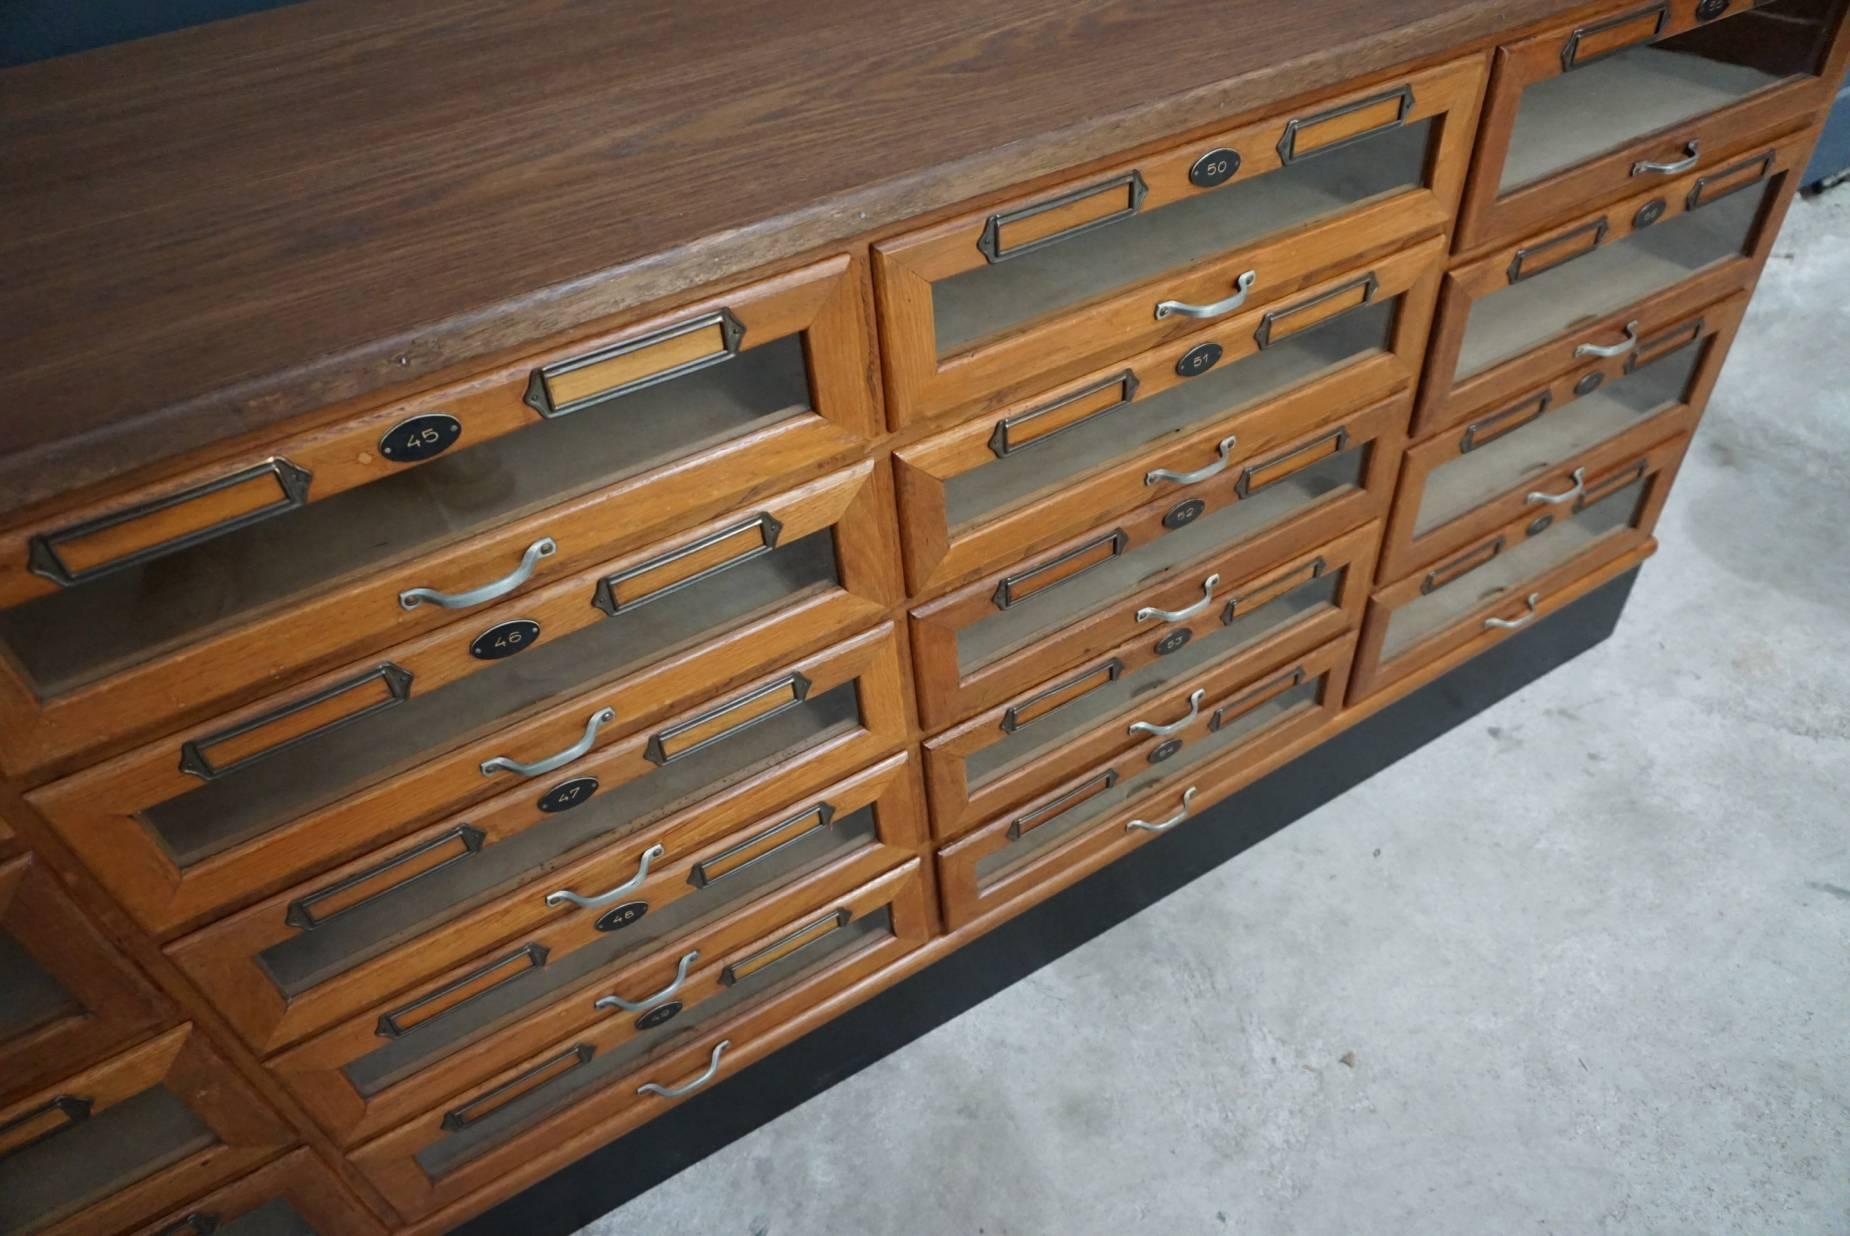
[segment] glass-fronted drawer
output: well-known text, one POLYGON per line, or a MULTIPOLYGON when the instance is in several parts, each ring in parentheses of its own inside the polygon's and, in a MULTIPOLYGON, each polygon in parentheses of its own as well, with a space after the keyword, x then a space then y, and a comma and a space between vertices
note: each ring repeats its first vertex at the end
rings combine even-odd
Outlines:
POLYGON ((781 902, 766 908, 756 938, 691 963, 671 995, 592 988, 505 1031, 522 1049, 509 1064, 353 1151, 350 1158, 400 1213, 414 1221, 488 1186, 523 1179, 536 1154, 595 1127, 601 1138, 662 1111, 667 1102, 712 1084, 787 1041, 851 990, 926 943, 930 919, 919 859, 883 876, 800 907, 781 902))
POLYGON ((279 439, 257 458, 226 461, 0 535, 0 717, 10 773, 115 746, 242 700, 294 674, 447 625, 491 600, 525 593, 697 519, 824 460, 860 450, 879 430, 865 322, 864 270, 839 257, 666 317, 623 329, 334 425, 279 439))
POLYGON ((134 1230, 133 1236, 384 1236, 385 1230, 310 1150, 300 1149, 261 1167, 240 1179, 134 1230))
POLYGON ((1545 227, 1549 219, 1626 195, 1670 175, 1713 167, 1737 146, 1822 105, 1843 75, 1843 65, 1827 63, 1846 6, 1839 0, 1660 0, 1526 38, 1498 49, 1477 149, 1479 165, 1460 212, 1459 247, 1466 250, 1545 227))
POLYGON ((1308 651, 1357 628, 1372 583, 1379 526, 1371 523, 1308 552, 1244 577, 1228 573, 1216 594, 1178 612, 1143 614, 1145 630, 1135 638, 926 742, 924 756, 936 839, 945 840, 1148 737, 1159 737, 1193 715, 1223 680, 1244 680, 1261 666, 1308 651))
POLYGON ((0 1104, 54 1081, 159 1025, 167 1010, 165 1002, 66 894, 55 877, 30 853, 0 863, 0 1104))
POLYGON ((909 581, 914 595, 933 592, 1020 558, 1113 515, 1134 509, 1176 482, 1163 479, 1215 460, 1217 445, 1229 434, 1244 441, 1261 415, 1308 424, 1344 407, 1361 407, 1413 383, 1422 361, 1444 250, 1435 239, 1373 264, 1344 272, 1268 309, 1257 310, 945 432, 897 452, 897 480, 908 529, 909 581))
POLYGON ((1470 654, 1529 624, 1562 602, 1574 582, 1646 546, 1689 439, 1684 435, 1660 443, 1616 465, 1586 475, 1559 504, 1539 507, 1461 553, 1378 590, 1369 602, 1351 698, 1356 701, 1438 661, 1470 654))
POLYGON ((1409 447, 1403 459, 1399 498, 1384 543, 1382 577, 1391 580, 1452 554, 1534 507, 1560 505, 1584 477, 1671 434, 1692 430, 1718 374, 1747 302, 1745 293, 1668 325, 1640 330, 1637 348, 1622 357, 1599 359, 1466 424, 1409 447))
POLYGON ((888 396, 899 426, 976 403, 993 408, 1073 378, 1110 359, 1186 334, 1203 323, 1293 293, 1358 253, 1381 251, 1442 230, 1459 197, 1484 72, 1475 58, 1431 69, 1246 125, 876 245, 875 258, 888 396))
MULTIPOLYGON (((302 811, 294 776, 325 786, 326 748, 311 762, 296 758, 309 744, 289 741, 295 713, 275 722, 280 731, 219 730, 210 741, 164 742, 30 794, 35 804, 112 891, 152 930, 165 931, 273 890, 440 816, 515 787, 533 804, 566 778, 665 771, 634 792, 653 797, 675 782, 688 793, 702 785, 688 770, 708 770, 711 780, 736 772, 728 762, 772 732, 809 747, 874 727, 888 734, 888 690, 897 696, 897 660, 890 626, 854 638, 738 694, 714 691, 714 684, 768 669, 747 624, 721 646, 653 662, 643 671, 569 699, 499 731, 486 726, 438 756, 402 753, 382 770, 371 748, 354 749, 358 724, 327 730, 327 746, 352 751, 375 772, 367 785, 302 811), (225 774, 201 778, 178 763, 195 748, 225 774), (259 744, 278 755, 239 766, 239 757, 259 744), (690 706, 697 712, 683 723, 667 719, 690 706), (294 810, 277 811, 277 799, 289 800, 294 810)), ((404 738, 401 710, 376 702, 356 710, 386 719, 380 747, 404 738)), ((361 691, 386 696, 395 666, 387 665, 334 698, 338 705, 361 691)), ((325 703, 311 699, 310 720, 326 720, 325 703)), ((616 810, 607 791, 598 810, 616 810)), ((524 654, 509 669, 517 682, 524 654)))
POLYGON ((560 903, 560 913, 515 937, 358 1011, 270 1061, 270 1066, 340 1142, 349 1143, 372 1137, 520 1056, 535 1017, 548 1007, 568 1023, 549 1033, 566 1034, 590 1004, 568 998, 595 985, 644 1014, 680 995, 698 963, 736 950, 762 931, 765 917, 795 912, 775 909, 835 896, 913 857, 914 849, 882 846, 880 826, 893 827, 894 783, 863 785, 841 800, 842 814, 827 800, 794 804, 756 831, 706 848, 698 865, 686 863, 675 883, 708 882, 676 897, 665 880, 624 892, 619 886, 535 893, 560 903), (770 856, 753 864, 728 852, 736 846, 756 847, 770 856), (868 794, 878 788, 889 790, 886 811, 868 794), (565 896, 579 896, 599 904, 574 908, 565 896), (670 894, 652 906, 653 894, 670 894), (717 878, 738 868, 733 880, 717 878))
POLYGON ((87 1236, 133 1226, 272 1157, 294 1140, 292 1132, 190 1026, 186 1024, 0 1109, 0 1235, 87 1236))
POLYGON ((1405 433, 1406 399, 1399 396, 1361 412, 1319 424, 1267 422, 1263 408, 1207 469, 1154 502, 911 610, 914 659, 921 712, 928 727, 942 727, 993 707, 1149 628, 1138 611, 1178 611, 1224 593, 1227 584, 1313 548, 1386 511, 1405 433))
POLYGON ((1810 146, 1808 133, 1742 152, 1707 172, 1684 176, 1454 269, 1444 279, 1416 434, 1521 395, 1589 357, 1622 356, 1636 347, 1643 321, 1687 314, 1749 285, 1766 256, 1790 199, 1788 181, 1810 146))
POLYGON ((1341 707, 1355 641, 1352 635, 1201 698, 1192 719, 1174 734, 1150 737, 1145 743, 1066 780, 1049 791, 993 819, 939 851, 938 871, 947 929, 955 930, 990 914, 1014 912, 1067 885, 1127 850, 1176 826, 1262 772, 1273 759, 1332 720, 1341 707))

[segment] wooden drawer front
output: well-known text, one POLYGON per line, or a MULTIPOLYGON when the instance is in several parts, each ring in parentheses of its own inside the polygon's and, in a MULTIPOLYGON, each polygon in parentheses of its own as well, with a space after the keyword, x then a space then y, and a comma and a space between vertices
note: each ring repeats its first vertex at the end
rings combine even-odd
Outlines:
POLYGON ((1421 363, 1443 255, 1443 243, 1436 239, 1367 267, 1352 269, 1270 309, 1256 309, 1181 342, 1169 344, 900 451, 897 473, 908 530, 909 578, 913 594, 935 591, 1006 563, 1176 487, 1167 477, 1216 462, 1218 442, 1230 435, 1246 441, 1250 419, 1264 412, 1301 423, 1376 400, 1413 381, 1421 363))
MULTIPOLYGON (((430 819, 514 784, 561 780, 553 771, 578 769, 613 742, 765 665, 766 658, 816 641, 814 601, 841 591, 835 588, 798 603, 793 614, 771 621, 778 633, 761 644, 754 624, 667 655, 598 688, 547 705, 498 732, 481 725, 461 744, 425 757, 417 749, 422 736, 408 724, 415 680, 399 666, 384 662, 361 678, 309 687, 303 710, 277 718, 262 705, 226 718, 206 735, 177 735, 35 792, 32 798, 113 890, 152 931, 168 931, 430 819), (251 759, 251 743, 286 737, 301 715, 324 722, 321 731, 293 745, 271 744, 285 755, 251 759), (359 723, 326 726, 326 701, 380 714, 378 736, 359 723), (337 750, 374 779, 343 783, 325 773, 337 750), (198 773, 201 759, 216 776, 198 773)), ((474 680, 492 689, 524 681, 509 667, 474 680)), ((636 631, 661 626, 657 605, 636 610, 636 631)), ((877 612, 864 598, 837 608, 836 619, 877 612)), ((782 702, 795 704, 815 683, 792 679, 782 702)), ((749 718, 737 711, 717 720, 720 733, 749 718)), ((579 602, 594 615, 591 587, 584 587, 579 602)), ((515 662, 533 666, 543 647, 515 662)), ((427 725, 443 726, 448 718, 435 713, 427 725)))
POLYGON ((1237 128, 876 245, 875 259, 888 394, 898 426, 965 406, 994 408, 1079 375, 1105 361, 1189 333, 1204 322, 1284 297, 1339 268, 1443 229, 1459 197, 1483 70, 1475 57, 1237 128))
POLYGON ((1802 133, 1769 145, 1747 148, 1710 171, 1681 177, 1450 271, 1444 281, 1416 434, 1424 434, 1444 416, 1470 415, 1519 396, 1599 352, 1621 355, 1633 346, 1642 323, 1685 315, 1751 283, 1770 248, 1788 202, 1790 173, 1801 168, 1811 137, 1802 133))
POLYGON ((1379 525, 1369 524, 1302 555, 1243 578, 1231 575, 1211 603, 1170 622, 1152 616, 1139 636, 929 741, 923 749, 936 838, 943 841, 1144 739, 1200 707, 1223 680, 1243 680, 1266 664, 1307 651, 1358 627, 1372 581, 1379 525))
MULTIPOLYGON (((268 1052, 376 1006, 369 1032, 394 1010, 413 1003, 411 1014, 394 1014, 381 1039, 432 1038, 431 1030, 409 1034, 412 1025, 558 959, 558 946, 543 939, 548 933, 606 940, 611 957, 628 956, 675 932, 683 932, 849 855, 884 854, 888 863, 918 847, 926 829, 914 771, 902 754, 828 785, 844 760, 868 744, 856 742, 847 749, 792 756, 789 770, 771 769, 635 829, 622 820, 588 844, 577 822, 608 823, 589 807, 564 817, 483 814, 476 825, 442 825, 232 916, 176 945, 170 952, 259 1050, 268 1052), (347 887, 361 896, 346 911, 302 926, 327 892, 347 887), (439 854, 438 863, 421 870, 404 861, 439 854), (546 835, 564 823, 563 837, 546 835)), ((330 1124, 349 1119, 336 1110, 330 1124)))
POLYGON ((1466 646, 1475 651, 1528 624, 1558 589, 1647 543, 1688 441, 1686 433, 1586 475, 1560 503, 1531 505, 1525 515, 1457 555, 1378 590, 1369 602, 1352 698, 1358 699, 1455 650, 1466 646))
MULTIPOLYGON (((773 866, 750 871, 737 896, 701 908, 696 895, 664 902, 665 924, 646 937, 654 916, 647 897, 668 885, 666 881, 594 909, 557 913, 537 927, 357 1013, 271 1060, 271 1066, 337 1140, 347 1144, 373 1137, 480 1078, 518 1061, 534 1047, 607 1015, 592 1002, 610 993, 647 1007, 627 1010, 640 1016, 676 999, 690 1001, 688 983, 701 964, 736 953, 763 933, 767 921, 818 914, 817 906, 915 856, 917 816, 892 823, 908 829, 906 849, 881 845, 878 802, 868 794, 896 788, 891 777, 883 787, 860 783, 841 804, 852 808, 839 821, 814 818, 826 803, 811 800, 758 830, 824 828, 804 846, 773 866)), ((729 836, 726 846, 703 846, 699 863, 729 863, 725 850, 753 838, 729 836)), ((674 884, 688 886, 695 873, 692 859, 669 875, 674 884)))
POLYGON ((115 1231, 139 1223, 246 1170, 281 1151, 292 1139, 288 1129, 188 1025, 178 1028, 0 1109, 0 1233, 44 1233, 62 1236, 115 1231))
POLYGON ((1745 293, 1660 329, 1640 332, 1638 348, 1622 357, 1606 358, 1560 378, 1495 411, 1409 448, 1403 458, 1401 483, 1383 551, 1382 579, 1391 580, 1454 554, 1520 516, 1548 507, 1547 496, 1569 490, 1578 475, 1595 474, 1671 434, 1692 429, 1718 374, 1746 304, 1745 293))
POLYGON ((616 714, 595 727, 601 739, 640 725, 661 698, 702 693, 768 658, 793 655, 827 637, 878 620, 902 596, 888 474, 870 463, 816 481, 592 568, 458 624, 386 651, 387 659, 354 663, 124 756, 104 771, 74 778, 74 793, 140 813, 184 878, 243 840, 275 835, 299 818, 362 794, 415 820, 417 812, 493 793, 507 777, 484 777, 478 765, 506 744, 542 753, 570 748, 606 707, 616 714), (478 737, 572 695, 541 728, 555 735, 551 749, 520 724, 502 738, 478 737))
POLYGON ((310 1150, 300 1149, 274 1161, 208 1195, 134 1230, 134 1236, 384 1236, 384 1229, 310 1150))
POLYGON ((1458 226, 1460 249, 1470 249, 1544 228, 1552 219, 1644 189, 1678 171, 1710 170, 1735 146, 1824 104, 1843 71, 1825 64, 1844 13, 1843 0, 1734 0, 1661 0, 1637 4, 1579 24, 1562 27, 1501 47, 1496 56, 1474 172, 1458 226))
POLYGON ((165 1002, 66 895, 53 875, 29 853, 0 864, 0 1103, 54 1081, 157 1026, 165 1015, 165 1002))
MULTIPOLYGON (((861 449, 877 430, 861 269, 840 257, 699 306, 356 418, 269 444, 274 457, 213 466, 0 537, 0 640, 12 663, 0 681, 0 723, 14 774, 150 735, 267 689, 278 680, 459 621, 490 599, 523 594, 733 505, 828 459, 861 449), (630 372, 629 391, 553 417, 524 402, 535 366, 646 340, 714 314, 728 315, 740 328, 737 352, 684 357, 676 366, 658 343, 636 348, 618 368, 593 370, 599 383, 630 372), (423 454, 454 433, 454 447, 432 459, 423 454), (412 591, 448 593, 452 608, 412 591), (492 593, 473 605, 453 598, 492 593)), ((700 331, 675 337, 688 345, 712 341, 700 331)))
POLYGON ((1404 436, 1406 401, 1399 397, 1350 416, 1316 425, 1266 422, 1260 412, 1216 476, 1175 490, 1160 500, 910 611, 921 713, 928 727, 941 727, 1000 705, 1152 628, 1139 610, 1177 612, 1212 596, 1224 599, 1228 582, 1250 577, 1385 512, 1404 436))
POLYGON ((701 959, 688 970, 675 998, 640 1014, 595 1006, 592 991, 513 1026, 505 1034, 524 1045, 514 1061, 354 1151, 351 1158, 403 1216, 414 1219, 498 1181, 536 1155, 628 1112, 645 1119, 663 1106, 648 1099, 678 1097, 747 1062, 755 1053, 742 1051, 756 1031, 799 1016, 916 949, 927 939, 929 917, 920 859, 898 869, 800 908, 783 903, 764 907, 757 937, 701 959), (668 1019, 659 1011, 678 1004, 668 1019))
POLYGON ((1351 635, 1301 657, 1278 662, 1238 684, 1216 690, 1199 704, 1197 718, 1176 735, 1159 737, 1082 772, 1019 807, 1011 809, 939 851, 939 878, 947 929, 958 929, 1021 897, 1043 895, 1165 830, 1254 776, 1267 759, 1330 722, 1340 708, 1355 641, 1351 635))

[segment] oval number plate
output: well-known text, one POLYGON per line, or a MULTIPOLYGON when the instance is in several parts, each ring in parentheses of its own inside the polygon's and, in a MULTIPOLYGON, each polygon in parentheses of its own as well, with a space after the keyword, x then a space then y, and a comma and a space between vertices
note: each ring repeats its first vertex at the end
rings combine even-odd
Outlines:
POLYGON ((462 429, 460 421, 446 414, 426 414, 407 419, 390 428, 380 439, 379 449, 382 456, 393 463, 404 464, 418 462, 440 455, 461 437, 462 429))
POLYGON ((519 653, 536 642, 541 632, 539 624, 530 620, 520 619, 500 623, 479 634, 470 645, 470 652, 473 657, 484 660, 502 659, 519 653))

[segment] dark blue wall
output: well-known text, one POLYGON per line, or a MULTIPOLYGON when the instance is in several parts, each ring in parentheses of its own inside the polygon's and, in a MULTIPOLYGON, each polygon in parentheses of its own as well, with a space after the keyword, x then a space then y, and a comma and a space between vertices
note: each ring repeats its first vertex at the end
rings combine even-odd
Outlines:
POLYGON ((0 0, 0 67, 30 62, 160 33, 236 15, 284 6, 299 0, 0 0))

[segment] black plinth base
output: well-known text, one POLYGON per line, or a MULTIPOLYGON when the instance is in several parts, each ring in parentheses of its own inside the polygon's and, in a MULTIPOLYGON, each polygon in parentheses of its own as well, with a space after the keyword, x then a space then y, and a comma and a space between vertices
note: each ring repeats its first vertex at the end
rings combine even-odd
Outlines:
POLYGON ((462 1226, 467 1236, 565 1236, 1010 985, 1250 847, 1539 677, 1604 640, 1616 625, 1638 573, 1632 570, 1209 809, 1158 844, 1144 846, 863 1004, 462 1226))

